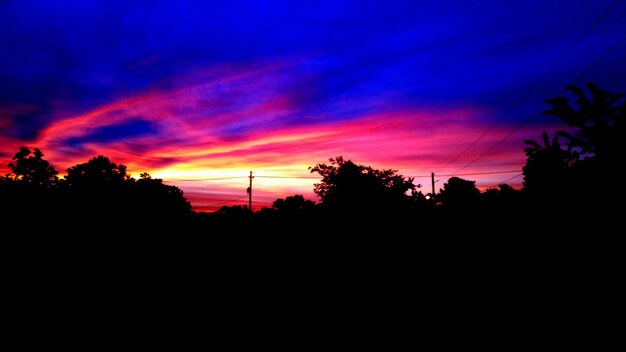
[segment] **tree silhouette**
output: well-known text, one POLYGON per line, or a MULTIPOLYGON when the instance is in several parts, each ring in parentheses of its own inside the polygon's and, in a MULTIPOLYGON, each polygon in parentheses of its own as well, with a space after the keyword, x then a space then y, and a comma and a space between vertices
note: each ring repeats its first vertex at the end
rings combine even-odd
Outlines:
POLYGON ((315 203, 309 200, 307 200, 301 195, 293 195, 283 199, 281 198, 274 201, 272 208, 264 208, 255 214, 259 225, 268 226, 277 226, 290 229, 299 224, 312 222, 316 220, 317 212, 317 207, 315 203))
POLYGON ((65 179, 71 188, 86 188, 94 190, 104 190, 119 187, 125 182, 130 179, 130 175, 127 174, 125 165, 118 165, 112 162, 106 157, 100 155, 91 159, 86 163, 76 165, 68 169, 65 179))
POLYGON ((474 209, 478 203, 480 195, 480 191, 475 187, 475 181, 471 181, 456 177, 451 177, 444 186, 439 195, 438 198, 446 209, 453 211, 466 210, 470 210, 474 209))
POLYGON ((37 148, 33 150, 22 146, 12 159, 8 166, 12 173, 7 175, 0 180, 0 216, 5 216, 16 224, 25 224, 34 221, 42 222, 55 210, 58 182, 57 171, 43 158, 44 154, 37 148))
POLYGON ((13 174, 13 179, 19 181, 38 187, 50 187, 58 182, 57 171, 49 165, 49 162, 43 159, 44 154, 37 148, 32 151, 26 147, 21 147, 19 151, 12 157, 13 162, 8 165, 13 174))
POLYGON ((130 176, 126 172, 126 167, 112 162, 106 157, 101 155, 91 159, 86 163, 79 164, 67 169, 67 174, 62 182, 65 204, 69 216, 84 219, 95 222, 102 218, 122 218, 129 221, 133 218, 128 214, 131 210, 131 205, 128 198, 130 176))
POLYGON ((513 216, 518 216, 523 207, 523 197, 522 192, 506 184, 501 184, 496 188, 490 188, 481 193, 481 211, 484 211, 488 214, 497 216, 500 218, 510 218, 513 216))
POLYGON ((111 162, 107 157, 101 155, 90 159, 87 163, 79 164, 68 169, 63 185, 69 201, 67 208, 71 209, 74 213, 93 218, 107 216, 143 224, 144 227, 152 225, 156 226, 168 223, 179 222, 189 215, 191 208, 180 189, 174 186, 165 185, 161 179, 154 179, 147 173, 142 173, 139 180, 133 179, 127 172, 127 166, 111 162))
POLYGON ((191 211, 191 207, 189 203, 183 196, 183 191, 177 187, 163 184, 162 179, 154 179, 147 173, 142 173, 139 180, 135 181, 131 179, 131 196, 132 212, 139 216, 146 218, 156 219, 161 222, 174 219, 179 220, 189 215, 191 211))
POLYGON ((575 94, 577 99, 574 103, 579 109, 573 108, 568 99, 560 96, 546 101, 552 107, 543 113, 554 116, 561 119, 576 131, 572 134, 560 130, 557 134, 567 138, 569 148, 579 148, 583 154, 590 154, 600 159, 611 160, 618 156, 624 156, 625 144, 623 140, 626 130, 626 100, 619 104, 617 103, 625 97, 623 93, 614 94, 603 90, 591 82, 587 86, 591 99, 586 96, 582 89, 574 86, 568 86, 567 89, 575 94))
POLYGON ((352 211, 381 211, 390 212, 404 206, 409 202, 408 191, 415 193, 415 186, 411 178, 406 179, 402 176, 397 174, 397 170, 378 170, 368 166, 358 165, 349 160, 345 160, 341 156, 329 159, 330 164, 318 164, 310 169, 312 173, 317 172, 322 178, 321 182, 315 184, 314 191, 321 199, 321 203, 324 207, 352 211))
POLYGON ((626 102, 623 94, 613 94, 601 89, 593 83, 588 83, 587 88, 590 93, 588 98, 581 88, 570 86, 566 88, 576 96, 573 106, 567 98, 559 96, 545 101, 552 106, 543 114, 555 116, 563 120, 572 130, 557 132, 551 143, 546 132, 542 134, 544 146, 532 141, 525 141, 531 146, 525 150, 528 157, 527 164, 524 168, 525 182, 525 190, 537 201, 550 200, 553 206, 600 211, 616 201, 622 201, 626 195, 626 186, 617 183, 610 192, 605 192, 598 187, 607 176, 618 174, 623 159, 626 154, 626 102), (560 145, 558 137, 564 138, 566 148, 560 145))
POLYGON ((551 194, 558 195, 570 189, 570 182, 567 180, 569 171, 575 164, 578 160, 579 154, 570 148, 564 150, 558 140, 558 136, 554 136, 551 142, 547 133, 543 131, 542 135, 543 145, 531 140, 527 140, 524 142, 530 146, 525 149, 527 157, 527 164, 523 167, 524 181, 524 188, 529 192, 546 196, 551 194))
POLYGON ((223 206, 215 212, 209 214, 208 219, 211 227, 221 230, 224 233, 231 233, 248 229, 252 227, 253 213, 249 210, 247 206, 236 205, 232 206, 223 206))
POLYGON ((316 204, 311 201, 306 199, 301 195, 296 195, 292 196, 289 196, 284 199, 280 198, 273 202, 273 208, 277 209, 280 213, 285 214, 295 214, 306 211, 310 211, 316 204))

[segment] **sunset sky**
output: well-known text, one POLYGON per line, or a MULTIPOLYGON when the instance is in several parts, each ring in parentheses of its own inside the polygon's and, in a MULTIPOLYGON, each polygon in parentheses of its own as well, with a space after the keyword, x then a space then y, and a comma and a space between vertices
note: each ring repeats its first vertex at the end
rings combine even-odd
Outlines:
POLYGON ((306 168, 338 156, 378 168, 391 168, 423 185, 424 193, 430 192, 430 173, 435 171, 438 188, 452 175, 474 180, 483 189, 512 178, 508 184, 521 185, 524 160, 523 139, 537 139, 541 131, 562 128, 556 120, 537 114, 547 108, 543 100, 559 95, 567 84, 593 82, 612 92, 626 90, 626 1, 603 0, 529 1, 208 1, 92 1, 0 0, 0 173, 8 173, 7 165, 20 146, 38 147, 61 174, 71 166, 100 154, 127 166, 134 177, 145 171, 181 188, 196 210, 213 210, 222 205, 245 204, 249 170, 254 171, 254 208, 270 205, 276 198, 299 193, 312 200, 314 177, 306 168))

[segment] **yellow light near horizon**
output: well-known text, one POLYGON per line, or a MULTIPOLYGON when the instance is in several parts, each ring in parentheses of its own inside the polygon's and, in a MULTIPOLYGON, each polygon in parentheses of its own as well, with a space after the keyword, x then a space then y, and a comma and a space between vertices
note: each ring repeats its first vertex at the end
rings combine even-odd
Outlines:
POLYGON ((221 178, 240 177, 244 178, 248 176, 250 170, 240 169, 209 169, 199 168, 189 165, 177 165, 174 167, 169 167, 164 169, 154 170, 152 176, 155 178, 160 178, 164 180, 177 180, 181 179, 200 180, 214 178, 221 178))
POLYGON ((311 184, 317 180, 317 174, 310 174, 308 171, 308 166, 302 165, 273 166, 261 165, 251 165, 246 168, 239 166, 232 168, 221 168, 217 169, 202 167, 191 164, 179 164, 165 168, 154 170, 150 173, 153 178, 159 178, 165 180, 201 180, 239 178, 244 179, 249 177, 251 171, 253 171, 253 176, 263 180, 263 183, 270 185, 292 185, 311 184))

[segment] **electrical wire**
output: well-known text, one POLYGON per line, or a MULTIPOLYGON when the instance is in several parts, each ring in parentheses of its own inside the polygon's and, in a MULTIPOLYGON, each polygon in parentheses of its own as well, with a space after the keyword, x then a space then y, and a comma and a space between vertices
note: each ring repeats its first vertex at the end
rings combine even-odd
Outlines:
POLYGON ((448 174, 436 175, 439 176, 465 176, 481 175, 496 174, 501 174, 518 172, 521 170, 510 170, 506 171, 501 171, 481 172, 470 173, 460 174, 448 174))
POLYGON ((235 179, 248 178, 248 176, 234 176, 230 177, 223 177, 211 178, 191 179, 178 179, 176 178, 166 179, 166 181, 181 181, 185 182, 190 181, 190 182, 197 181, 203 181, 222 180, 235 179))
MULTIPOLYGON (((471 176, 476 175, 499 174, 517 172, 520 170, 506 170, 504 171, 496 171, 480 172, 457 174, 439 174, 436 176, 471 176)), ((257 176, 253 176, 256 178, 281 179, 313 179, 317 180, 321 179, 321 176, 257 176)), ((165 181, 199 181, 212 180, 235 179, 240 179, 247 178, 250 176, 233 176, 235 177, 216 178, 194 179, 169 179, 165 181)), ((431 177, 431 175, 408 175, 403 177, 419 178, 431 177)), ((499 164, 502 165, 520 165, 518 164, 499 164)), ((487 164, 482 166, 488 166, 487 164)))
MULTIPOLYGON (((461 168, 457 170, 454 174, 456 174, 461 171, 468 167, 483 157, 497 147, 503 142, 509 138, 518 131, 535 118, 541 114, 541 110, 523 121, 506 135, 488 149, 461 168)), ((570 86, 574 84, 588 73, 607 57, 610 54, 626 41, 626 37, 625 37, 617 43, 608 50, 602 55, 591 65, 571 82, 566 86, 570 86)), ((567 88, 565 88, 557 95, 561 95, 566 92, 567 88)))
POLYGON ((245 196, 227 201, 223 202, 215 203, 203 206, 204 207, 212 207, 224 205, 240 200, 246 198, 250 196, 246 195, 245 196))
POLYGON ((253 177, 257 178, 284 179, 320 179, 320 177, 312 176, 268 176, 258 175, 253 177))
POLYGON ((493 188, 497 187, 502 184, 504 184, 523 175, 523 172, 512 177, 500 182, 497 184, 490 187, 488 188, 493 188))
POLYGON ((590 34, 593 30, 613 9, 621 0, 615 0, 590 26, 582 35, 578 37, 575 41, 532 85, 526 89, 518 99, 494 122, 477 138, 460 153, 438 170, 436 173, 444 169, 457 160, 481 140, 490 132, 508 115, 536 89, 539 85, 558 65, 562 63, 567 56, 578 46, 586 36, 590 34))

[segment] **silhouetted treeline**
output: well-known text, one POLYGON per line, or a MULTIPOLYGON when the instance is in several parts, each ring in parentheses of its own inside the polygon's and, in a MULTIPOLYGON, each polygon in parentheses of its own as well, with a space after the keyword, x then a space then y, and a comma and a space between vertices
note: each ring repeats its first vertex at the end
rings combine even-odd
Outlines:
POLYGON ((56 170, 43 158, 44 154, 36 147, 33 151, 23 146, 15 155, 9 167, 12 173, 0 179, 0 209, 3 219, 23 223, 20 225, 43 226, 48 225, 52 228, 59 226, 75 228, 87 233, 103 229, 117 235, 129 230, 134 225, 133 230, 169 224, 178 224, 187 221, 191 210, 190 204, 186 201, 181 190, 174 186, 166 185, 159 179, 152 179, 147 173, 141 174, 138 180, 131 177, 126 171, 126 166, 116 164, 103 156, 94 157, 84 164, 75 165, 67 170, 67 175, 60 179, 56 170))
POLYGON ((572 103, 566 97, 557 97, 546 101, 551 108, 543 113, 557 117, 564 121, 569 129, 557 132, 552 138, 544 131, 541 142, 528 140, 526 149, 527 163, 524 169, 524 190, 538 213, 546 217, 559 216, 563 222, 580 222, 586 217, 602 218, 606 220, 615 220, 615 216, 622 211, 626 193, 624 184, 619 181, 622 164, 626 155, 626 102, 623 94, 612 94, 601 89, 591 82, 587 85, 589 97, 578 87, 567 87, 578 99, 572 103))
POLYGON ((276 200, 271 207, 252 212, 244 206, 225 206, 212 213, 194 213, 179 188, 167 185, 145 173, 137 180, 128 174, 124 165, 117 165, 104 156, 98 156, 85 163, 71 167, 63 177, 47 162, 39 149, 20 148, 8 166, 12 173, 0 178, 0 213, 5 221, 17 222, 22 227, 41 225, 62 229, 72 228, 88 233, 95 229, 104 229, 116 234, 162 229, 224 236, 241 231, 326 234, 335 232, 341 234, 376 233, 382 235, 393 232, 430 236, 447 231, 487 231, 504 234, 517 231, 532 233, 547 232, 567 232, 585 225, 601 231, 601 224, 614 223, 622 211, 625 192, 617 171, 626 154, 625 107, 622 94, 609 93, 590 83, 587 87, 590 97, 577 87, 568 87, 578 98, 572 104, 565 96, 547 100, 550 107, 545 113, 562 119, 569 128, 550 137, 544 132, 540 142, 527 140, 527 165, 523 168, 524 188, 517 190, 505 184, 480 192, 473 181, 454 177, 447 180, 439 194, 423 194, 411 178, 405 178, 394 170, 379 170, 347 160, 340 156, 311 167, 310 172, 320 175, 320 182, 315 184, 314 191, 320 198, 317 204, 298 194, 276 200))

